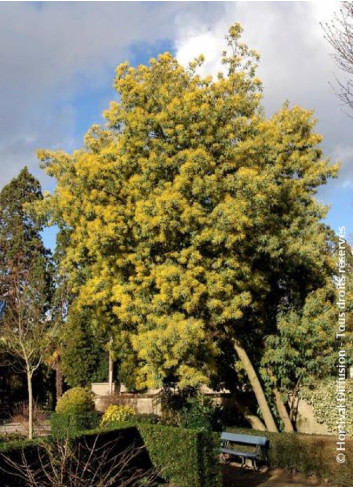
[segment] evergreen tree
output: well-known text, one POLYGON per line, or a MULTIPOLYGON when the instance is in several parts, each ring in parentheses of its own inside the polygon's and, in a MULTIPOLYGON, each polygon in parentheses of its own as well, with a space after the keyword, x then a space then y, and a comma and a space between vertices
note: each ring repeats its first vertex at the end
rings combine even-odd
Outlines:
POLYGON ((42 199, 42 194, 40 185, 37 179, 29 173, 26 166, 16 178, 3 188, 0 194, 0 266, 1 273, 5 273, 10 271, 12 267, 28 267, 34 256, 44 257, 49 254, 43 245, 40 235, 43 225, 34 214, 25 209, 25 204, 32 204, 42 199))
POLYGON ((61 333, 61 367, 66 381, 71 387, 80 386, 84 387, 89 386, 93 382, 106 382, 108 377, 108 353, 104 348, 107 343, 106 339, 99 336, 97 329, 92 328, 91 319, 89 310, 80 310, 75 309, 75 304, 71 304, 70 310, 66 324, 63 327, 61 333))

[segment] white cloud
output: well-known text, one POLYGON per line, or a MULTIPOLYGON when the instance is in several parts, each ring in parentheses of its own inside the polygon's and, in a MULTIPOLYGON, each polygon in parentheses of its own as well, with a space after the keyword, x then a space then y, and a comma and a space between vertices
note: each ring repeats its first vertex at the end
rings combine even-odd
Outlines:
POLYGON ((332 155, 333 160, 341 162, 339 185, 344 189, 353 189, 353 173, 352 169, 353 157, 353 146, 351 145, 340 144, 333 147, 332 155))
POLYGON ((179 62, 185 66, 193 59, 197 57, 202 53, 207 53, 206 59, 200 71, 202 75, 210 74, 215 75, 220 71, 222 71, 222 65, 220 59, 220 40, 216 32, 206 32, 204 33, 190 35, 190 37, 184 37, 176 41, 177 57, 179 62))
POLYGON ((298 104, 313 110, 315 117, 319 119, 317 129, 324 137, 323 147, 326 155, 330 156, 332 160, 341 159, 343 163, 339 179, 328 184, 328 192, 335 187, 348 188, 353 180, 353 155, 351 151, 338 151, 338 148, 351 148, 351 121, 341 110, 338 99, 330 85, 337 69, 330 53, 331 47, 324 37, 324 32, 320 24, 330 22, 335 11, 339 10, 339 2, 224 2, 223 13, 211 22, 200 23, 197 18, 180 17, 176 41, 177 57, 184 65, 202 52, 206 58, 203 73, 215 75, 220 68, 220 54, 225 47, 225 34, 232 23, 239 22, 244 28, 243 39, 249 46, 259 51, 261 56, 258 73, 263 82, 264 90, 264 105, 269 115, 280 109, 283 102, 288 99, 291 104, 298 104))

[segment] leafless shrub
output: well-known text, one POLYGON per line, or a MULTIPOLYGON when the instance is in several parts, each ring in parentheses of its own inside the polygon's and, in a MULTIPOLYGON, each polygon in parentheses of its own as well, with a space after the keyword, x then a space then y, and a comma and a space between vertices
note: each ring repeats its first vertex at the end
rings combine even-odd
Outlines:
MULTIPOLYGON (((24 433, 28 432, 29 426, 29 409, 28 402, 19 402, 15 407, 10 417, 10 421, 20 425, 20 432, 24 433)), ((48 416, 36 401, 33 404, 33 425, 37 435, 42 428, 44 423, 48 420, 48 416)))
MULTIPOLYGON (((22 423, 20 424, 28 423, 28 419, 29 411, 28 402, 21 402, 16 405, 10 418, 12 423, 22 423)), ((47 420, 48 416, 41 407, 35 400, 33 403, 33 421, 35 425, 40 424, 47 420)))
POLYGON ((157 480, 157 475, 154 469, 150 467, 145 468, 143 463, 145 447, 133 444, 123 449, 119 449, 119 440, 102 442, 97 434, 90 443, 84 438, 76 442, 67 438, 63 440, 43 441, 37 448, 34 456, 27 455, 25 449, 21 450, 20 458, 16 461, 13 456, 2 455, 4 464, 2 468, 4 472, 22 480, 25 487, 133 487, 150 486, 157 480))

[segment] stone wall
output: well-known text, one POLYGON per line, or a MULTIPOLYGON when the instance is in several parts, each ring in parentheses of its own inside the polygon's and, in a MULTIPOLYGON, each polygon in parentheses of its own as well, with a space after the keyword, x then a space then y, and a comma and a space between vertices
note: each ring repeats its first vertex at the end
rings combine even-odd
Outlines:
MULTIPOLYGON (((160 390, 149 391, 143 394, 128 393, 123 386, 114 385, 114 396, 109 395, 109 383, 96 383, 92 385, 92 390, 95 394, 95 402, 96 410, 103 413, 110 403, 119 403, 133 407, 139 414, 152 414, 161 415, 162 410, 161 405, 160 390)), ((312 407, 305 401, 301 399, 297 404, 297 431, 302 433, 317 434, 330 434, 327 426, 316 421, 312 407)), ((236 404, 234 399, 230 393, 226 391, 222 392, 216 392, 204 387, 203 392, 206 397, 212 398, 213 402, 227 408, 237 410, 236 404)))
MULTIPOLYGON (((109 393, 109 383, 96 383, 92 385, 92 390, 95 395, 95 406, 97 411, 104 412, 108 405, 114 403, 132 406, 138 414, 155 414, 160 416, 162 410, 161 403, 160 390, 151 390, 146 393, 140 394, 126 392, 126 389, 122 386, 115 385, 113 397, 109 393)), ((215 404, 219 404, 225 407, 234 407, 230 393, 221 393, 208 390, 204 395, 211 398, 215 404)))
MULTIPOLYGON (((113 402, 119 404, 127 405, 133 407, 137 413, 142 414, 152 414, 161 415, 161 407, 160 396, 153 394, 136 394, 123 393, 114 396, 113 402)), ((95 401, 96 410, 100 412, 104 412, 108 405, 112 403, 112 396, 96 396, 95 401)))

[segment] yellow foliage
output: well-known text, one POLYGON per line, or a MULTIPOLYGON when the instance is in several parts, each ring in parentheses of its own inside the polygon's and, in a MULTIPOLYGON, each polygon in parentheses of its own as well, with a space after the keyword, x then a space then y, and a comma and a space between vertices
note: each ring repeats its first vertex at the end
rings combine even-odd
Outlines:
POLYGON ((130 67, 126 62, 117 67, 114 86, 120 96, 104 113, 107 123, 105 128, 94 125, 85 137, 85 146, 71 155, 62 152, 40 151, 39 156, 48 173, 57 179, 57 190, 42 203, 55 222, 67 231, 69 239, 62 265, 77 296, 77 305, 97 311, 98 322, 111 329, 117 356, 138 388, 159 386, 168 377, 184 385, 207 383, 217 372, 217 361, 222 342, 227 335, 246 335, 247 328, 262 327, 260 314, 273 285, 284 269, 295 270, 311 266, 320 276, 329 266, 326 250, 326 232, 319 222, 327 211, 314 200, 317 187, 337 173, 337 166, 330 166, 317 146, 321 139, 313 130, 315 122, 310 111, 286 105, 269 119, 264 117, 261 105, 261 84, 255 74, 258 55, 239 42, 241 28, 237 24, 230 29, 228 40, 229 48, 222 59, 227 72, 214 80, 196 74, 201 58, 185 69, 168 52, 151 61, 149 66, 130 67))
POLYGON ((110 424, 115 423, 123 422, 128 420, 136 414, 136 410, 134 408, 127 405, 109 405, 105 411, 103 415, 100 423, 100 427, 103 428, 110 424))

